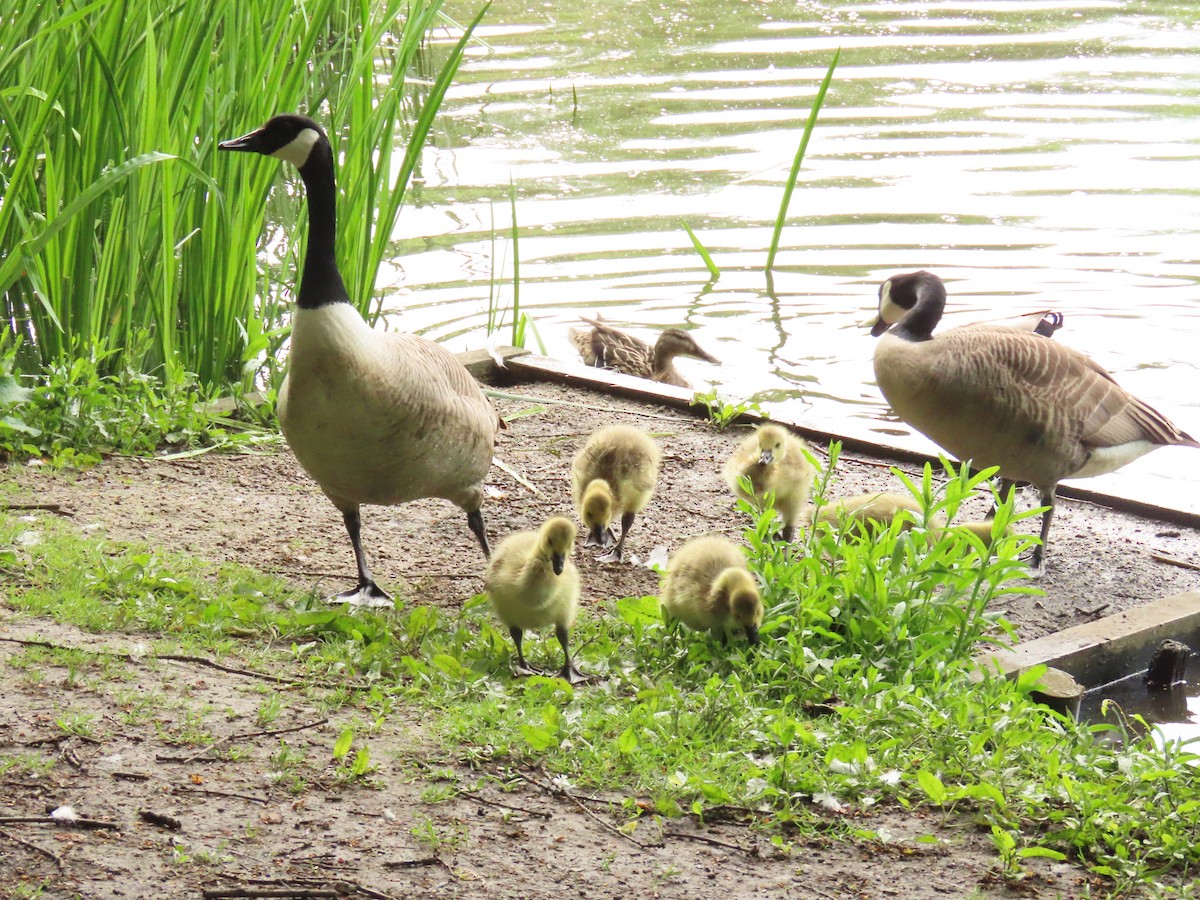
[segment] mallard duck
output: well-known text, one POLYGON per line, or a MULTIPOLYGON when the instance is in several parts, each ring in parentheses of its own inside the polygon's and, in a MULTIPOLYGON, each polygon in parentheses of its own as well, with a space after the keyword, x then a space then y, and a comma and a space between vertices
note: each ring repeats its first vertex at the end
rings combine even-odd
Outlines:
POLYGON ((623 373, 685 388, 692 387, 673 365, 675 356, 688 356, 719 365, 719 360, 702 349, 687 332, 677 329, 668 329, 661 332, 653 347, 645 342, 598 320, 584 317, 583 321, 592 326, 591 330, 569 329, 569 338, 587 365, 602 368, 609 368, 623 373))
POLYGON ((748 570, 744 554, 733 542, 721 536, 706 536, 691 540, 682 547, 670 562, 660 593, 660 599, 668 618, 680 620, 691 629, 711 631, 727 641, 729 628, 742 628, 751 644, 757 644, 764 611, 757 585, 748 570))
POLYGON ((282 430, 298 460, 342 514, 357 563, 358 585, 330 600, 381 605, 390 599, 372 578, 360 538, 361 504, 396 505, 422 498, 442 498, 457 504, 467 515, 467 521, 486 557, 488 546, 482 513, 483 483, 489 469, 500 420, 477 383, 453 355, 438 344, 411 334, 375 332, 351 304, 335 260, 336 202, 333 153, 325 133, 315 121, 302 115, 279 115, 249 134, 218 144, 222 150, 258 153, 286 161, 298 167, 308 196, 309 231, 302 278, 296 296, 287 373, 279 392, 277 410, 282 430))
POLYGON ((724 480, 736 495, 760 506, 766 493, 774 493, 774 507, 784 523, 782 539, 789 542, 793 540, 797 526, 805 516, 816 469, 808 458, 809 448, 805 441, 778 425, 768 424, 760 427, 737 447, 723 469, 724 480), (742 477, 749 477, 753 493, 747 496, 739 482, 742 477))
POLYGON ((1106 371, 1082 353, 1029 332, 997 326, 975 325, 933 334, 945 308, 946 292, 942 280, 929 272, 921 271, 890 277, 880 288, 881 298, 899 298, 913 307, 901 321, 881 336, 874 352, 874 369, 879 388, 897 416, 960 460, 969 460, 978 468, 997 466, 1005 482, 1029 482, 1038 489, 1047 511, 1042 516, 1040 542, 1031 561, 1035 573, 1042 570, 1057 484, 1061 479, 1106 474, 1163 445, 1200 447, 1192 437, 1177 428, 1161 414, 1120 387, 1106 371))
POLYGON ((606 562, 622 560, 625 542, 636 516, 650 500, 657 482, 661 453, 654 441, 638 429, 625 425, 614 425, 596 430, 574 458, 572 470, 573 497, 580 518, 587 530, 586 546, 610 547, 615 539, 610 526, 618 510, 621 514, 621 535, 612 551, 599 559, 606 562))
POLYGON ((499 619, 509 629, 517 651, 517 675, 538 674, 524 659, 522 645, 523 631, 543 628, 553 625, 564 654, 564 664, 558 676, 573 684, 588 680, 575 666, 569 652, 569 630, 575 621, 580 594, 579 575, 571 559, 576 533, 575 525, 565 517, 554 517, 545 522, 538 531, 528 531, 512 534, 500 543, 486 570, 483 586, 499 619))
MULTIPOLYGON (((1010 327, 1047 337, 1051 337, 1064 324, 1065 318, 1062 312, 1044 310, 1026 313, 992 322, 976 323, 980 324, 1010 327)), ((881 290, 878 302, 878 317, 871 330, 871 335, 877 337, 891 326, 899 322, 916 301, 915 295, 909 292, 885 293, 881 290)))

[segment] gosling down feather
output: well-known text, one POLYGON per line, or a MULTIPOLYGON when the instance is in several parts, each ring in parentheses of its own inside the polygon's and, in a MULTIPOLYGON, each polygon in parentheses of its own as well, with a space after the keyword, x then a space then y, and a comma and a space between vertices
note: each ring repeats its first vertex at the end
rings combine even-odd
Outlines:
POLYGON ((574 665, 569 650, 569 631, 576 617, 580 593, 579 574, 571 559, 576 535, 575 525, 565 517, 554 517, 545 522, 539 530, 514 533, 500 543, 485 572, 484 588, 499 619, 508 627, 517 651, 517 675, 538 674, 524 659, 522 645, 523 631, 553 626, 564 655, 564 665, 558 676, 573 684, 588 680, 574 665))
POLYGON ((567 336, 587 366, 612 369, 623 373, 685 388, 692 386, 675 368, 674 359, 678 356, 687 356, 719 365, 719 360, 702 349, 688 333, 679 329, 667 329, 660 334, 653 346, 637 338, 597 320, 584 317, 583 321, 592 326, 590 330, 570 328, 567 336))
POLYGON ((880 338, 874 353, 874 371, 879 388, 897 416, 960 460, 970 460, 977 469, 996 466, 1005 482, 1029 482, 1039 489, 1042 504, 1041 545, 1035 548, 1031 562, 1035 572, 1041 572, 1058 481, 1108 473, 1163 445, 1200 447, 1192 437, 1178 429, 1161 414, 1120 387, 1106 371, 1082 353, 1029 332, 1000 326, 974 325, 932 334, 941 318, 947 296, 942 280, 930 273, 921 271, 890 277, 880 288, 881 295, 911 299, 911 310, 880 338))
MULTIPOLYGON (((823 506, 816 517, 816 522, 825 522, 836 528, 856 524, 865 529, 875 528, 886 529, 899 515, 910 514, 904 528, 921 523, 924 515, 923 507, 913 496, 888 492, 875 492, 836 498, 823 506)), ((986 541, 991 541, 993 526, 991 521, 956 524, 954 528, 970 532, 986 541)), ((930 523, 930 530, 936 534, 946 529, 946 518, 940 514, 935 514, 930 523)))
MULTIPOLYGON (((895 292, 889 290, 880 290, 878 301, 878 317, 871 330, 871 335, 877 337, 891 326, 898 323, 913 307, 916 301, 915 293, 903 290, 895 292)), ((1064 324, 1065 318, 1062 312, 1041 310, 982 324, 1010 327, 1050 338, 1064 324)))
POLYGON ((723 468, 723 478, 735 495, 761 506, 766 493, 774 493, 774 507, 784 523, 782 539, 789 542, 793 540, 797 526, 805 516, 816 470, 806 455, 809 449, 805 441, 779 425, 763 425, 738 446, 723 468), (746 494, 739 481, 743 476, 750 480, 752 494, 746 494))
POLYGON ((374 332, 351 303, 335 260, 336 196, 333 155, 326 134, 314 120, 300 115, 278 115, 253 132, 218 144, 221 150, 259 153, 289 162, 299 169, 308 196, 309 232, 292 331, 287 373, 279 393, 277 409, 284 436, 301 464, 343 516, 357 562, 358 586, 329 599, 378 605, 390 599, 373 581, 360 538, 361 504, 396 505, 423 498, 445 498, 461 508, 486 557, 489 552, 482 512, 483 482, 490 467, 496 435, 502 425, 491 404, 467 370, 444 347, 412 334, 374 332))
POLYGON ((730 628, 742 628, 750 644, 757 644, 764 611, 757 585, 748 570, 743 552, 728 539, 718 536, 707 536, 691 540, 681 548, 671 561, 662 587, 660 599, 668 618, 679 620, 693 630, 713 632, 726 642, 730 628))
POLYGON ((650 437, 630 425, 612 425, 594 432, 574 459, 572 473, 573 498, 579 515, 587 531, 585 546, 610 547, 614 539, 612 524, 617 512, 621 512, 621 535, 611 552, 600 557, 601 562, 622 561, 626 538, 634 523, 637 514, 642 511, 651 498, 657 481, 661 456, 659 448, 650 437))

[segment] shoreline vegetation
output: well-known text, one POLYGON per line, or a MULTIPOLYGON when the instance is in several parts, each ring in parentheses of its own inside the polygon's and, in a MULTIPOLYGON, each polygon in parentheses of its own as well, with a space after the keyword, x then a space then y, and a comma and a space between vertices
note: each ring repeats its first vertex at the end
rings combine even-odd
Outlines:
MULTIPOLYGON (((461 765, 541 772, 561 786, 619 793, 615 830, 633 840, 660 821, 728 817, 764 830, 781 853, 815 840, 885 844, 866 815, 877 803, 977 826, 989 835, 999 881, 1019 886, 1038 859, 1077 866, 1089 894, 1195 897, 1198 753, 1183 744, 1109 740, 1137 732, 1137 721, 1077 724, 1033 702, 1036 669, 1011 680, 970 678, 974 652, 1011 634, 988 607, 999 597, 1032 591, 1018 559, 1028 540, 1010 535, 989 546, 976 536, 923 527, 986 489, 981 476, 947 467, 906 483, 923 510, 912 529, 898 521, 874 536, 826 527, 805 530, 795 545, 772 540, 773 514, 740 504, 748 559, 767 607, 758 649, 726 648, 702 636, 666 636, 657 596, 611 596, 572 633, 581 668, 602 678, 578 689, 555 677, 512 678, 497 669, 507 639, 478 594, 452 612, 401 599, 387 612, 334 610, 288 581, 158 548, 93 539, 73 523, 0 511, 0 577, 9 613, 147 646, 148 658, 184 655, 283 678, 321 712, 353 712, 329 746, 328 790, 383 789, 371 737, 389 721, 412 715, 461 765)), ((239 418, 206 416, 200 407, 219 393, 276 384, 288 303, 278 285, 293 282, 297 257, 262 262, 303 219, 299 206, 272 202, 279 166, 231 164, 215 145, 286 108, 321 114, 339 158, 339 254, 350 295, 375 303, 372 287, 434 116, 485 5, 444 55, 425 43, 441 3, 315 4, 281 11, 263 0, 189 0, 181 5, 135 0, 128 4, 28 4, 0 21, 0 150, 6 189, 0 209, 0 287, 7 321, 0 345, 0 453, 10 460, 41 456, 60 469, 94 462, 104 452, 149 453, 160 445, 252 447, 276 442, 270 405, 239 418), (409 135, 402 159, 392 151, 396 132, 409 135), (264 213, 272 231, 259 247, 264 213)), ((131 678, 132 655, 28 645, 6 663, 38 685, 40 665, 84 673, 102 694, 131 678)), ((5 802, 13 805, 25 782, 59 762, 0 750, 5 802)), ((63 733, 99 741, 100 721, 69 714, 69 697, 53 726, 63 733)), ((270 764, 298 796, 310 790, 284 742, 270 764)), ((208 723, 172 738, 198 754, 215 739, 208 723)), ((827 496, 839 453, 833 444, 818 480, 818 497, 827 496)), ((817 115, 814 108, 795 160, 792 184, 817 115)), ((1022 517, 1003 504, 995 533, 1022 517)), ((265 699, 254 714, 264 729, 275 717, 265 699)), ((36 878, 23 882, 28 897, 50 889, 36 878)))

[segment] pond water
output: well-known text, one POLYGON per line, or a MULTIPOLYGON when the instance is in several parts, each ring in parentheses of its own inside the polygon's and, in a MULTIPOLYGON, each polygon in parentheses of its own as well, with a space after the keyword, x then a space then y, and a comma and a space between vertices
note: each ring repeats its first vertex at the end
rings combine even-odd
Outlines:
MULTIPOLYGON (((502 308, 512 304, 509 183, 516 195, 521 309, 532 318, 550 356, 574 356, 565 334, 579 316, 597 314, 652 341, 657 328, 685 326, 723 366, 683 360, 680 366, 697 387, 752 400, 813 427, 926 451, 934 446, 891 418, 871 375, 872 340, 861 326, 873 316, 878 284, 890 274, 924 267, 943 276, 951 292, 948 325, 1051 307, 1067 317, 1057 339, 1083 350, 1182 428, 1200 435, 1197 363, 1200 358, 1200 222, 1199 7, 1189 3, 1004 0, 837 2, 750 0, 600 0, 590 4, 495 2, 449 96, 396 235, 396 255, 382 276, 389 320, 460 350, 484 345, 490 294, 502 308), (843 53, 798 181, 770 290, 763 270, 782 191, 814 95, 836 49, 843 53), (713 283, 680 223, 689 223, 723 271, 713 283)), ((1200 455, 1169 447, 1086 486, 1200 513, 1200 455)))

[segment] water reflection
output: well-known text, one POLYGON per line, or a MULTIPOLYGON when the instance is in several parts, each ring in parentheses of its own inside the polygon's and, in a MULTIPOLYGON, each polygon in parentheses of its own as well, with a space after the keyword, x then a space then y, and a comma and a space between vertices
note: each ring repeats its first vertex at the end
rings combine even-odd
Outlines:
MULTIPOLYGON (((872 342, 859 327, 871 314, 878 282, 893 272, 927 267, 944 277, 952 294, 947 325, 1051 306, 1068 317, 1058 339, 1084 350, 1187 431, 1200 434, 1200 401, 1195 391, 1200 312, 1195 245, 1200 209, 1195 197, 1200 118, 1193 114, 1200 74, 1192 63, 1200 37, 1200 11, 1180 3, 1075 2, 837 3, 609 2, 496 7, 447 101, 439 132, 424 156, 414 204, 401 215, 386 304, 398 324, 462 349, 483 345, 488 293, 496 281, 502 305, 510 303, 509 179, 517 189, 523 308, 534 317, 551 355, 571 356, 565 330, 579 315, 596 312, 653 340, 653 329, 684 324, 725 366, 681 361, 685 377, 731 396, 748 396, 822 429, 931 448, 889 417, 871 377, 872 342), (836 48, 843 56, 792 203, 770 294, 762 270, 781 191, 811 99, 836 48), (723 270, 714 285, 679 222, 691 224, 723 270)), ((1166 449, 1088 485, 1200 511, 1200 481, 1183 449, 1166 449)))

